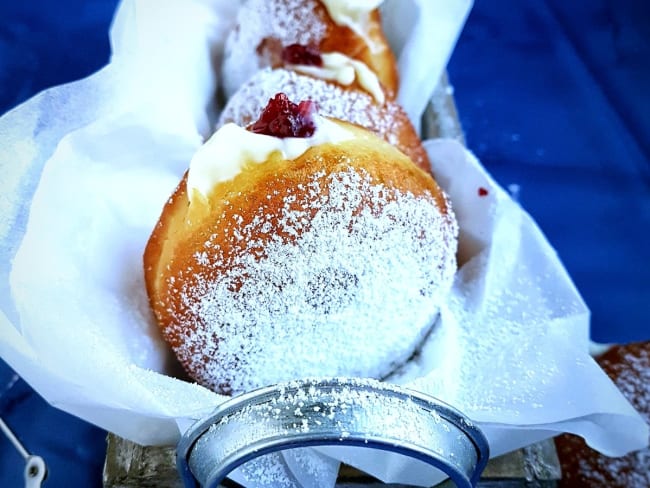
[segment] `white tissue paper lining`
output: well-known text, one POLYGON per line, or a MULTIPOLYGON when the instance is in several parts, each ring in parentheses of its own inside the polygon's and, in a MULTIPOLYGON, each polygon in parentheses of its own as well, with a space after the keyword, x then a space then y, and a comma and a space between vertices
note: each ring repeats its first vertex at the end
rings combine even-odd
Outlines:
MULTIPOLYGON (((225 397, 158 372, 165 370, 170 353, 159 337, 146 298, 141 267, 142 251, 163 206, 200 144, 210 133, 219 54, 238 5, 231 1, 180 1, 123 0, 110 30, 113 53, 110 65, 89 78, 43 92, 0 118, 3 209, 0 215, 0 356, 51 404, 139 444, 173 444, 194 421, 209 414, 225 397)), ((648 427, 588 354, 589 313, 556 255, 531 218, 488 175, 474 156, 453 140, 434 140, 425 142, 437 179, 450 197, 460 225, 460 266, 452 294, 420 355, 389 380, 433 395, 459 409, 483 427, 494 456, 563 432, 576 432, 595 448, 608 455, 621 455, 647 445, 648 427)), ((402 83, 399 99, 416 123, 442 73, 472 1, 387 0, 383 6, 387 34, 398 55, 402 83)), ((270 456, 232 475, 251 486, 274 486, 278 478, 258 476, 261 469, 303 486, 333 486, 339 461, 346 461, 386 482, 432 483, 406 461, 387 462, 374 453, 352 459, 345 450, 306 450, 270 456)))

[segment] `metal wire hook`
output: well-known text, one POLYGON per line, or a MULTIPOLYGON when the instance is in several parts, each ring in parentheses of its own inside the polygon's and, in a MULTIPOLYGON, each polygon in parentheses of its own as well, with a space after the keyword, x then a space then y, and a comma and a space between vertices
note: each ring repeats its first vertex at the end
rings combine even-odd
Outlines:
POLYGON ((25 461, 25 466, 23 471, 23 475, 25 483, 25 488, 40 488, 47 474, 47 468, 45 462, 40 456, 32 455, 28 452, 6 423, 0 417, 0 429, 25 461))

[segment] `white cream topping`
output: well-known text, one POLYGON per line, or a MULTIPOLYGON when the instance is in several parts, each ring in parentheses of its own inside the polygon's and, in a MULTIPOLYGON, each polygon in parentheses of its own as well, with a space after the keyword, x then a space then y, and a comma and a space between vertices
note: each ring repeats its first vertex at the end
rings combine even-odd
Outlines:
POLYGON ((364 90, 374 97, 379 104, 383 104, 385 100, 385 96, 378 79, 375 73, 364 63, 337 52, 321 54, 321 57, 323 62, 323 66, 299 65, 290 65, 289 67, 300 73, 308 75, 325 80, 334 81, 346 86, 351 85, 356 79, 364 90))
POLYGON ((254 133, 233 123, 225 124, 206 141, 197 151, 190 162, 187 180, 187 192, 191 202, 197 192, 206 198, 217 183, 232 179, 240 173, 247 163, 262 163, 269 159, 272 153, 278 152, 283 159, 288 160, 296 159, 312 147, 327 143, 336 143, 354 138, 352 133, 339 125, 323 117, 313 115, 316 128, 313 135, 307 138, 290 137, 282 138, 254 133))
POLYGON ((383 0, 321 0, 335 24, 349 27, 351 30, 364 39, 372 51, 376 51, 376 46, 372 43, 367 34, 367 29, 368 19, 370 12, 379 7, 383 0))

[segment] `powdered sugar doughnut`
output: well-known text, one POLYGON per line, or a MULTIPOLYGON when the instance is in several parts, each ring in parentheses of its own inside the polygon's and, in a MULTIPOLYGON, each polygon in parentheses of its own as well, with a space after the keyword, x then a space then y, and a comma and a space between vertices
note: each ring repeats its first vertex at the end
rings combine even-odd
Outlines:
MULTIPOLYGON (((366 130, 338 122, 353 138, 333 143, 319 143, 291 161, 276 155, 258 164, 245 164, 233 178, 217 183, 205 198, 189 198, 187 174, 165 206, 144 254, 145 279, 152 307, 164 336, 189 374, 201 384, 220 393, 233 394, 282 381, 317 376, 385 377, 410 357, 432 327, 441 304, 451 286, 456 267, 455 260, 457 226, 447 200, 431 176, 414 165, 404 154, 366 130)), ((223 157, 224 152, 216 151, 214 157, 223 157)))
MULTIPOLYGON (((555 439, 562 468, 562 479, 559 485, 563 487, 616 488, 644 488, 650 486, 650 447, 618 458, 607 457, 589 448, 582 439, 576 436, 565 434, 555 439)), ((614 346, 596 360, 639 413, 650 423, 650 342, 614 346)))
POLYGON ((281 90, 294 100, 314 100, 318 105, 320 113, 361 126, 372 131, 402 151, 418 166, 428 172, 432 170, 427 155, 415 130, 403 109, 396 102, 388 101, 383 105, 378 105, 372 97, 364 91, 339 86, 323 80, 306 76, 287 69, 266 69, 258 72, 233 95, 227 103, 220 117, 218 124, 220 126, 228 122, 234 122, 244 127, 257 118, 261 110, 275 93, 281 90))
MULTIPOLYGON (((285 45, 298 44, 314 46, 322 53, 338 52, 365 63, 377 76, 388 98, 392 99, 397 94, 398 76, 394 57, 383 34, 379 12, 375 7, 361 12, 356 20, 349 9, 354 7, 355 1, 340 2, 313 0, 247 0, 240 9, 235 26, 226 42, 222 71, 223 86, 226 98, 230 98, 241 86, 261 68, 282 66, 279 52, 285 45), (330 10, 344 7, 344 19, 353 19, 357 22, 344 24, 333 20, 330 10)), ((382 2, 370 2, 366 0, 360 4, 372 7, 382 2)))

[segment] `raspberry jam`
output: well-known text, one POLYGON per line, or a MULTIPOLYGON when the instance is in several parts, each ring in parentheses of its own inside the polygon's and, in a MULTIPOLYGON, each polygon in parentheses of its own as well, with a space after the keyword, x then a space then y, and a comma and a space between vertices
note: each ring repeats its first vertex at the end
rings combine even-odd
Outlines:
POLYGON ((292 44, 285 47, 282 51, 282 61, 287 64, 300 65, 317 66, 319 67, 323 65, 323 61, 319 50, 312 46, 297 44, 292 44))
POLYGON ((277 93, 274 98, 270 99, 267 105, 262 112, 258 120, 247 128, 252 132, 281 138, 294 137, 300 137, 302 138, 311 137, 316 129, 314 117, 317 107, 315 102, 307 100, 296 104, 290 101, 284 93, 277 93))

